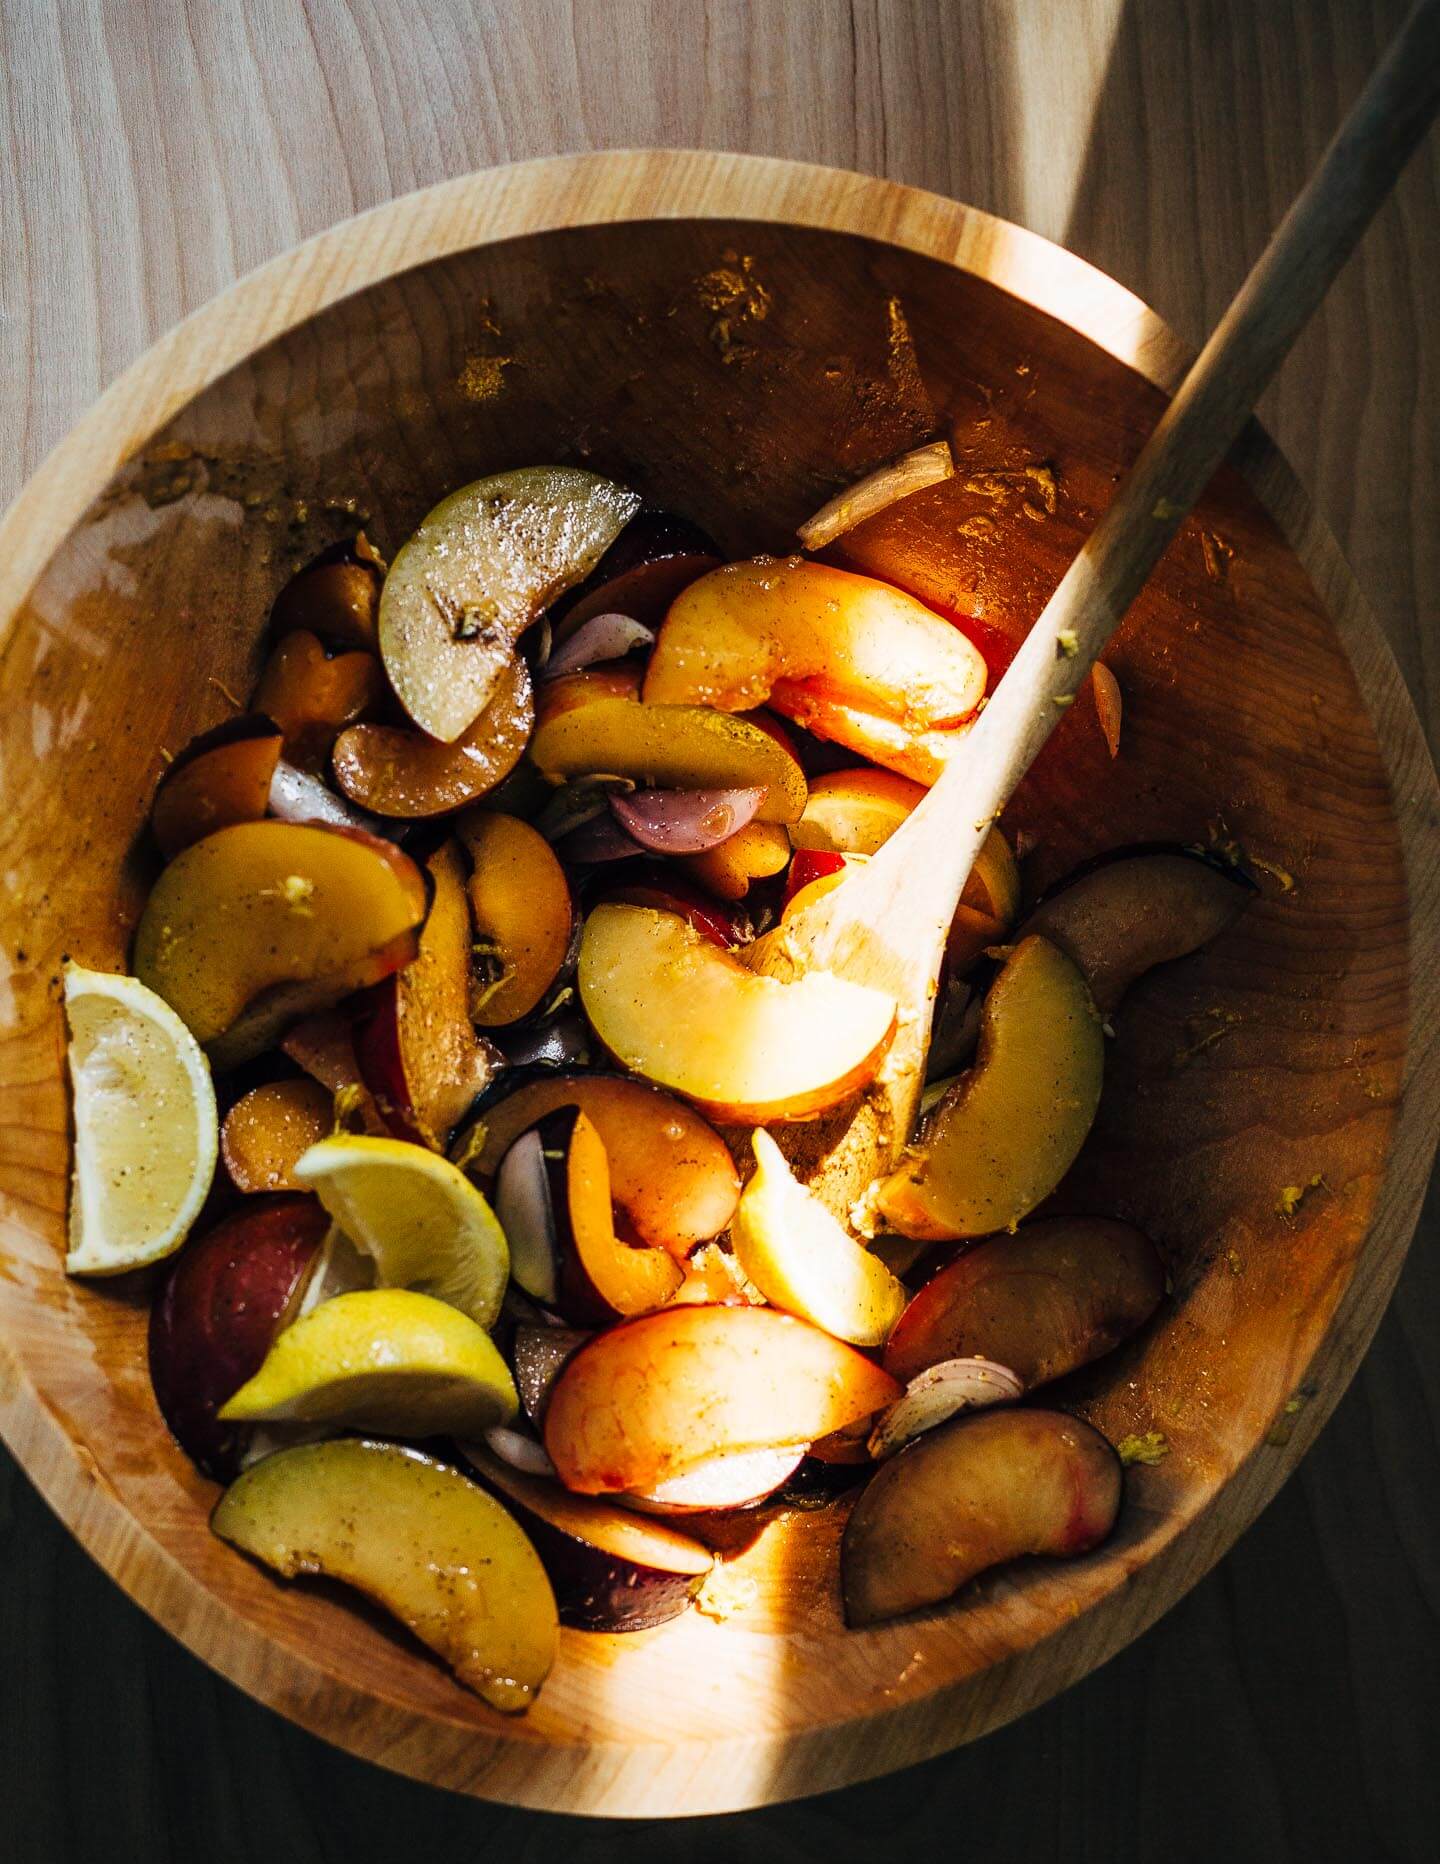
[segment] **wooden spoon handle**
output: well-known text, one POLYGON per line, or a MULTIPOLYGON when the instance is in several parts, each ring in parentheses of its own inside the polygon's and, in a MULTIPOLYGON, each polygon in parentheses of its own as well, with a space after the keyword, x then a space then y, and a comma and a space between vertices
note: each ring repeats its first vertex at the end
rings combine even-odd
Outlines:
POLYGON ((1440 107, 1440 0, 1422 0, 1414 7, 1307 183, 1202 351, 1101 520, 1070 566, 953 763, 865 873, 876 889, 874 907, 893 886, 898 899, 907 872, 913 899, 916 871, 926 871, 925 895, 944 916, 960 893, 988 819, 1003 809, 1168 544, 1241 431, 1257 398, 1311 316, 1440 107))

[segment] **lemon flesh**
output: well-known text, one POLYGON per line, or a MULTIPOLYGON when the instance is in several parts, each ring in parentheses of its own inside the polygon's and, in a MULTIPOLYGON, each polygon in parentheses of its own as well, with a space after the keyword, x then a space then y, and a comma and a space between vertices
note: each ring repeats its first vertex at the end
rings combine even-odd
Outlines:
POLYGON ((324 1302, 277 1337, 259 1371, 228 1400, 219 1413, 223 1421, 310 1423, 408 1437, 480 1433, 515 1416, 519 1403, 510 1372, 487 1334, 458 1310, 427 1295, 397 1288, 344 1293, 324 1302))
POLYGON ((400 1140, 340 1135, 318 1142, 304 1153, 293 1168, 295 1178, 318 1194, 328 1213, 361 1252, 374 1262, 377 1280, 386 1287, 411 1289, 448 1303, 485 1329, 495 1324, 509 1274, 509 1253, 504 1232, 484 1196, 456 1166, 426 1148, 400 1140))
POLYGON ((204 1203, 215 1169, 218 1138, 216 1103, 208 1063, 193 1036, 166 1002, 133 977, 98 973, 67 963, 64 993, 75 1138, 66 1268, 71 1274, 115 1275, 157 1260, 178 1249, 204 1203))

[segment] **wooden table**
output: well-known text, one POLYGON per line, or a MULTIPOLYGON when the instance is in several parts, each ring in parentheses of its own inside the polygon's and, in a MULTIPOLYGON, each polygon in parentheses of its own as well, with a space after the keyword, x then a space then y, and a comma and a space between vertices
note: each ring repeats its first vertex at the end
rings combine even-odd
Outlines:
MULTIPOLYGON (((0 458, 0 505, 116 372, 167 326, 254 264, 353 211, 468 168, 566 149, 647 144, 725 146, 862 168, 970 200, 1060 240, 1123 280, 1194 340, 1221 309, 1404 8, 1401 0, 597 0, 252 0, 0 0, 0 395, 11 444, 0 458)), ((565 1846, 587 1859, 952 1853, 1120 1864, 1133 1859, 1432 1860, 1440 1849, 1440 1376, 1426 1344, 1440 1338, 1440 1208, 1433 1199, 1398 1295, 1358 1379, 1299 1476, 1219 1569, 1138 1645, 1065 1697, 976 1747, 901 1776, 802 1805, 678 1828, 608 1826, 489 1808, 393 1779, 320 1745, 221 1684, 142 1617, 69 1541, 8 1461, 0 1462, 0 1855, 21 1864, 219 1859, 358 1864, 412 1854, 440 1864, 508 1846, 538 1857, 565 1846)), ((1440 723, 1440 319, 1440 136, 1417 161, 1269 399, 1264 412, 1347 551, 1433 732, 1440 723)))

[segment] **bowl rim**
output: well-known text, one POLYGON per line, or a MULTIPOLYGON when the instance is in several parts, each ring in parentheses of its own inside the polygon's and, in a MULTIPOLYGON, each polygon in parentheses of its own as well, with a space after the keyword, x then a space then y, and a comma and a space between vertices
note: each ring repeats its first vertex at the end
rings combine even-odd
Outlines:
MULTIPOLYGON (((1334 540, 1273 441, 1254 422, 1232 457, 1310 575, 1357 679, 1386 767, 1409 891, 1409 1018, 1403 1091, 1367 1241, 1316 1355, 1298 1374, 1310 1396, 1284 1443, 1260 1443, 1208 1507, 1077 1620, 973 1676, 845 1721, 803 1730, 758 1730, 721 1747, 753 1756, 741 1768, 697 1765, 697 1746, 563 1747, 441 1723, 317 1670, 302 1679, 290 1657, 278 1664, 264 1635, 235 1637, 229 1609, 183 1569, 122 1504, 0 1335, 0 1435, 62 1522, 129 1596, 201 1659, 271 1708, 348 1750, 419 1779, 531 1807, 636 1818, 734 1810, 838 1787, 938 1754, 1031 1708, 1107 1660, 1177 1601, 1253 1521, 1306 1453, 1354 1373, 1394 1287, 1429 1182, 1440 1092, 1440 787, 1420 723, 1382 631, 1334 540)), ((1020 226, 930 192, 831 167, 715 151, 642 149, 547 157, 479 171, 401 196, 332 227, 253 271, 176 325, 127 368, 29 479, 0 523, 0 653, 37 578, 99 492, 179 409, 259 349, 338 301, 417 266, 528 234, 649 219, 746 219, 861 236, 938 260, 1002 288, 1067 325, 1168 393, 1175 388, 1193 352, 1140 298, 1088 262, 1020 226)))

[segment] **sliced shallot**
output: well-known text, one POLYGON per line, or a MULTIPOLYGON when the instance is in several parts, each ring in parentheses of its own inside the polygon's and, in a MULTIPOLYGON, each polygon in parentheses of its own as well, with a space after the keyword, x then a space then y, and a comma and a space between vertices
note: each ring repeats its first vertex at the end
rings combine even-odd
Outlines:
POLYGON ((664 855, 690 855, 709 851, 730 838, 753 819, 766 796, 765 786, 724 790, 639 790, 629 795, 611 795, 610 810, 623 829, 641 846, 664 855))
POLYGON ((523 1291, 539 1302, 553 1305, 557 1294, 558 1257, 556 1224, 541 1141, 534 1129, 522 1134, 506 1152, 495 1178, 494 1210, 509 1246, 511 1274, 523 1291))
POLYGON ((394 839, 395 825, 356 807, 331 790, 321 779, 282 760, 276 764, 268 795, 269 810, 278 820, 291 823, 316 823, 356 829, 394 839))
POLYGON ((497 1425, 484 1432, 484 1442, 493 1454, 502 1461, 527 1475, 554 1477, 554 1466, 542 1443, 530 1433, 510 1426, 497 1425))
POLYGON ((628 616, 615 612, 607 612, 590 617, 567 639, 553 651, 545 665, 543 678, 547 680, 603 663, 619 659, 638 648, 654 646, 655 633, 642 623, 628 616))
POLYGON ((878 1461, 890 1456, 915 1437, 962 1412, 1017 1401, 1023 1394, 1022 1382, 1010 1368, 982 1358, 957 1358, 935 1364, 912 1379, 902 1397, 882 1413, 869 1439, 870 1454, 878 1461))
POLYGON ((796 531, 806 550, 819 550, 835 538, 898 501, 954 475, 955 467, 948 443, 942 440, 915 450, 879 468, 834 496, 796 531))

